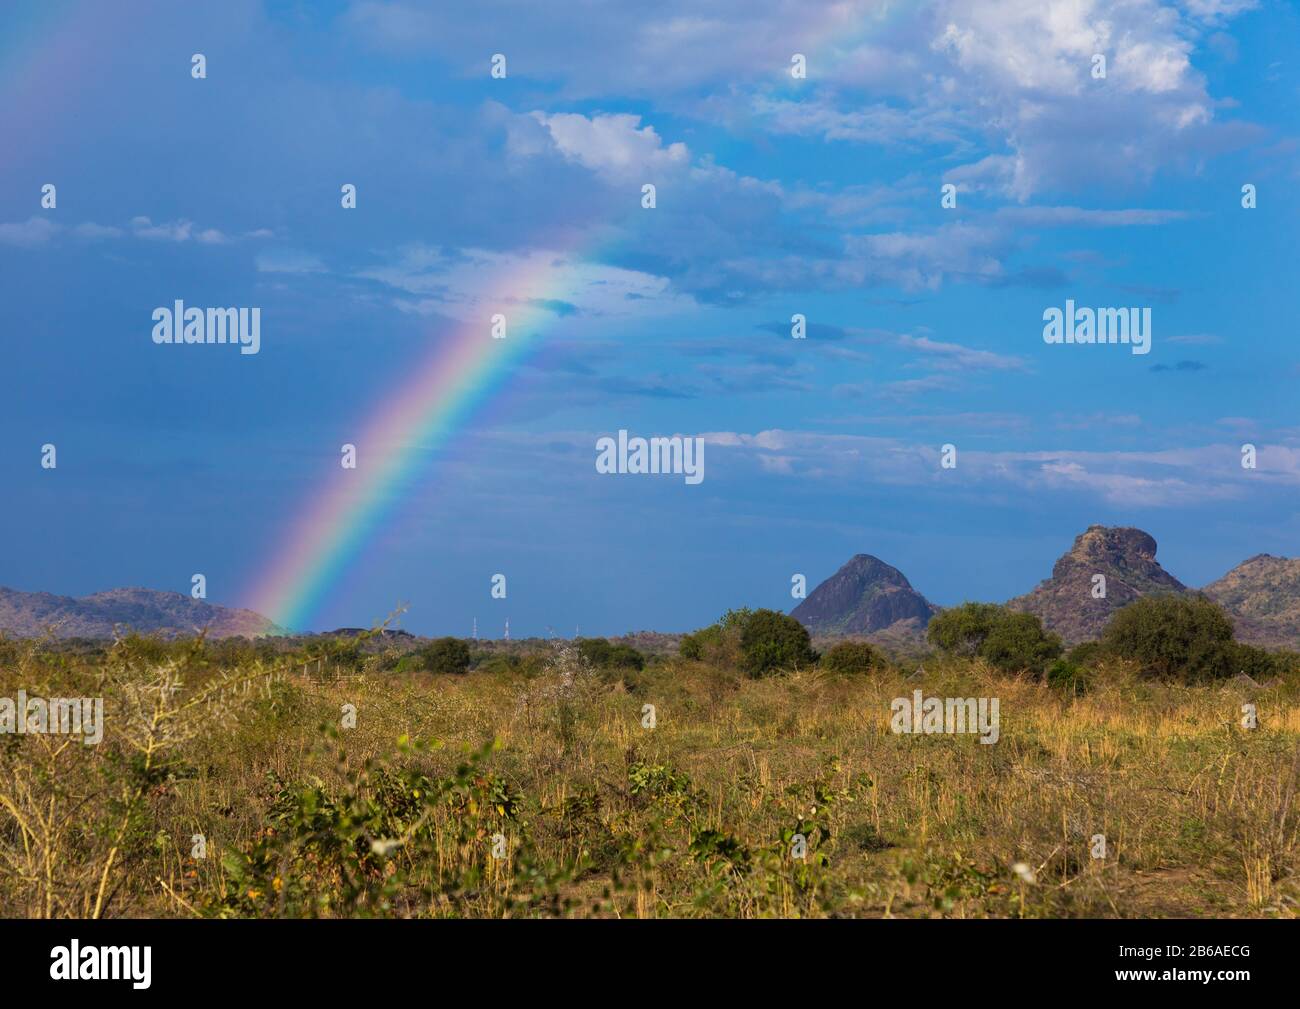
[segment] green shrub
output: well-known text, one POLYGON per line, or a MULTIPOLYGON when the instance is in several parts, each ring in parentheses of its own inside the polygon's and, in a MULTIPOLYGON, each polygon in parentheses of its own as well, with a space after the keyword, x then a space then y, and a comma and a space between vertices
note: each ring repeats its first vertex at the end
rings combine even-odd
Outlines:
POLYGON ((757 678, 780 670, 810 665, 817 661, 817 655, 812 649, 808 631, 798 620, 778 611, 759 609, 745 619, 740 635, 740 646, 743 670, 751 677, 757 678))
POLYGON ((1084 668, 1066 659, 1057 659, 1048 668, 1046 674, 1046 682, 1051 689, 1075 696, 1081 696, 1086 693, 1089 686, 1088 678, 1084 668))
POLYGON ((1271 654, 1274 675, 1289 677, 1300 672, 1300 653, 1287 649, 1281 649, 1271 654))
POLYGON ((744 608, 729 611, 715 624, 684 636, 679 645, 679 654, 685 658, 705 662, 720 668, 741 668, 752 677, 760 677, 781 669, 797 668, 817 662, 807 630, 794 618, 773 610, 744 608))
POLYGON ((1004 672, 1031 671, 1038 674, 1046 663, 1060 656, 1063 649, 1061 640, 1057 635, 1045 632, 1039 618, 1032 614, 1006 611, 995 623, 979 650, 979 656, 1004 672))
POLYGON ((1032 614, 1016 612, 995 604, 967 603, 935 615, 928 624, 927 635, 931 643, 946 653, 971 657, 978 656, 1004 672, 1041 671, 1044 664, 1061 655, 1062 645, 1059 636, 1044 631, 1038 617, 1032 614))
POLYGON ((427 670, 436 673, 462 674, 468 671, 470 663, 470 650, 463 640, 452 637, 443 637, 435 640, 421 650, 421 657, 427 670))
POLYGON ((994 604, 968 602, 956 607, 944 610, 932 617, 927 627, 927 637, 931 644, 947 653, 975 657, 1002 614, 1007 612, 1004 607, 994 604))
POLYGON ((352 636, 332 635, 310 644, 304 653, 308 659, 322 658, 329 665, 349 670, 359 670, 364 663, 366 656, 362 646, 364 638, 360 635, 352 636))
POLYGON ((479 651, 472 656, 472 667, 477 672, 482 672, 492 674, 515 672, 520 668, 522 661, 518 655, 502 652, 479 651))
POLYGON ((1263 649, 1242 643, 1234 643, 1232 674, 1244 673, 1261 682, 1278 674, 1285 666, 1285 660, 1274 656, 1263 649))
POLYGON ((879 651, 866 642, 850 641, 843 641, 836 644, 821 657, 820 663, 822 667, 832 672, 844 674, 864 674, 882 666, 884 661, 879 651))
POLYGON ((424 661, 421 655, 417 653, 409 653, 400 657, 393 666, 392 671, 398 674, 407 674, 425 669, 424 661))
POLYGON ((142 636, 134 631, 119 639, 114 645, 112 650, 113 656, 127 666, 140 666, 157 665, 163 662, 169 655, 170 650, 168 644, 153 636, 142 636))
POLYGON ((640 670, 644 668, 646 658, 637 649, 625 644, 614 645, 604 638, 580 639, 578 646, 579 655, 592 666, 598 669, 629 669, 640 670))
POLYGON ((1076 666, 1093 667, 1104 656, 1105 652, 1100 642, 1094 641, 1079 643, 1068 651, 1065 657, 1066 661, 1076 666))
POLYGON ((1138 663, 1142 674, 1155 679, 1192 683, 1224 678, 1239 672, 1239 662, 1257 663, 1254 649, 1247 652, 1233 640, 1233 625, 1222 609, 1206 597, 1168 594, 1141 598, 1117 611, 1111 618, 1103 634, 1102 643, 1109 654, 1138 663))
POLYGON ((732 668, 741 666, 740 635, 745 623, 753 614, 747 607, 737 610, 729 610, 714 624, 683 637, 679 644, 679 654, 684 658, 705 662, 721 668, 732 668))

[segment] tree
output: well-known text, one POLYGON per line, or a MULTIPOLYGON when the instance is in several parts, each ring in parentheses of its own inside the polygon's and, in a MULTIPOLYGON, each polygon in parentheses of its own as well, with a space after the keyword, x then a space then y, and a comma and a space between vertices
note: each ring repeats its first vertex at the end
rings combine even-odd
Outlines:
POLYGON ((469 648, 462 640, 452 637, 442 637, 433 641, 420 651, 426 669, 431 672, 461 674, 467 672, 471 659, 469 648))
POLYGON ((926 632, 930 642, 943 652, 970 657, 978 656, 1004 672, 1042 671, 1043 665, 1062 654, 1062 642, 1057 635, 1045 632, 1039 618, 1034 614, 1015 612, 997 604, 967 603, 934 615, 926 632))
POLYGON ((740 634, 740 646, 743 668, 748 675, 755 678, 767 675, 782 669, 797 668, 801 665, 811 665, 817 661, 817 654, 812 650, 809 632, 799 621, 783 613, 759 608, 745 619, 740 634))
POLYGON ((1248 650, 1234 641, 1232 622, 1220 607, 1203 595, 1166 594, 1141 598, 1117 611, 1111 618, 1103 633, 1102 642, 1108 654, 1138 663, 1143 675, 1160 680, 1192 683, 1228 677, 1240 671, 1238 666, 1245 662, 1258 671, 1260 663, 1254 649, 1248 650))
POLYGON ((1045 632, 1039 618, 1034 614, 1003 611, 979 648, 979 655, 992 665, 1006 672, 1032 671, 1038 673, 1047 662, 1060 656, 1063 650, 1061 640, 1057 635, 1045 632))
POLYGON ((614 644, 603 638, 580 639, 578 646, 579 655, 592 666, 599 669, 631 669, 640 670, 644 668, 646 658, 637 649, 625 644, 614 644))
POLYGON ((927 630, 927 636, 930 643, 944 652, 972 657, 976 655, 993 628, 1004 608, 995 604, 989 604, 968 602, 956 607, 942 611, 931 618, 927 630))

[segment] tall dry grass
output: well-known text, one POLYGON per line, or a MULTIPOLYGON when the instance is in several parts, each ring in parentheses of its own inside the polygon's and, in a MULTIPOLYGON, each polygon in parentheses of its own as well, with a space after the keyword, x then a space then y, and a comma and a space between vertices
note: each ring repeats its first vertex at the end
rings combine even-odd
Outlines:
POLYGON ((79 662, 29 656, 0 672, 0 691, 106 697, 106 740, 95 748, 55 736, 0 737, 0 913, 12 916, 286 914, 704 916, 1295 916, 1299 894, 1296 877, 1300 720, 1296 685, 1183 687, 1144 683, 1122 668, 1102 669, 1085 697, 1064 697, 1039 683, 996 675, 979 663, 935 662, 918 678, 899 671, 841 678, 813 670, 762 680, 675 659, 623 678, 586 669, 571 652, 557 652, 540 674, 374 675, 321 684, 265 666, 218 668, 187 660, 79 662), (972 736, 896 735, 889 730, 890 701, 920 688, 927 696, 998 697, 1001 740, 985 746, 972 736), (1257 705, 1259 728, 1241 727, 1241 704, 1257 705), (356 728, 340 728, 344 704, 356 707, 356 728), (655 729, 641 727, 646 703, 655 705, 655 729), (793 858, 796 834, 808 843, 805 858, 793 858), (490 853, 497 837, 506 838, 504 859, 490 853))

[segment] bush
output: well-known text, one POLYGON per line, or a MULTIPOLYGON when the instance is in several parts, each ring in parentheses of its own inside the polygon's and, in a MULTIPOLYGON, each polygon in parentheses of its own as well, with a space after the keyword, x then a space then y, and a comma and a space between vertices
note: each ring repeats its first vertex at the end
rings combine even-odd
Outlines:
POLYGON ((946 653, 981 658, 1004 672, 1041 671, 1044 664, 1062 654, 1062 643, 1058 636, 1044 631, 1038 617, 1032 614, 1016 612, 995 604, 968 603, 943 611, 932 618, 926 634, 931 643, 946 653))
POLYGON ((1192 683, 1225 678, 1241 671, 1237 666, 1243 661, 1256 665, 1258 650, 1234 643, 1232 623, 1222 609, 1206 597, 1169 594, 1138 599, 1115 613, 1103 632, 1102 643, 1109 654, 1138 663, 1142 675, 1161 680, 1192 683))
POLYGON ((165 661, 169 654, 168 644, 153 636, 142 636, 134 631, 116 641, 112 649, 114 656, 120 659, 127 666, 146 666, 157 665, 165 661))
POLYGON ((1245 673, 1260 682, 1273 677, 1286 667, 1286 660, 1276 657, 1262 649, 1242 643, 1234 643, 1233 665, 1232 674, 1245 673))
POLYGON ((421 650, 421 657, 427 670, 436 673, 464 674, 468 670, 471 658, 469 648, 462 640, 452 637, 443 637, 435 640, 421 650))
POLYGON ((740 635, 740 648, 742 655, 742 667, 749 676, 755 678, 767 675, 782 669, 797 668, 801 665, 811 665, 817 661, 817 654, 812 650, 809 632, 797 619, 776 611, 761 609, 751 613, 744 622, 740 635))
POLYGON ((947 653, 972 657, 976 656, 1001 615, 1006 612, 1005 608, 995 604, 969 603, 942 611, 931 618, 927 628, 927 637, 931 644, 947 653))
POLYGON ((1104 655, 1104 650, 1100 642, 1094 641, 1087 641, 1079 644, 1070 649, 1064 659, 1072 665, 1087 667, 1093 667, 1104 655))
POLYGON ((750 609, 743 608, 738 610, 729 610, 715 624, 684 636, 679 643, 679 654, 684 658, 705 662, 720 668, 733 668, 741 665, 740 635, 744 625, 754 613, 750 609))
POLYGON ((578 646, 579 655, 592 666, 598 669, 627 669, 640 670, 644 668, 646 658, 637 649, 625 644, 614 645, 604 638, 580 639, 578 646))
POLYGON ((1063 650, 1061 640, 1057 635, 1045 632, 1039 618, 1034 614, 1006 611, 996 622, 980 647, 979 656, 1006 673, 1028 670, 1038 674, 1046 663, 1060 656, 1063 650))
POLYGON ((523 663, 519 656, 506 652, 497 653, 483 650, 473 654, 471 658, 471 666, 477 672, 496 674, 512 673, 518 670, 523 663))
POLYGON ((814 664, 817 660, 807 629, 794 618, 773 610, 751 609, 730 610, 715 624, 684 636, 679 645, 679 653, 684 658, 702 661, 721 668, 742 668, 750 677, 760 677, 779 670, 814 664))
POLYGON ((820 663, 822 667, 832 672, 843 674, 865 674, 883 665, 883 658, 877 650, 866 642, 843 641, 836 644, 821 657, 820 663))
POLYGON ((1046 682, 1051 689, 1060 691, 1075 696, 1082 696, 1087 690, 1089 685, 1086 672, 1082 667, 1066 659, 1058 659, 1048 667, 1046 674, 1046 682))
POLYGON ((356 671, 362 668, 366 657, 362 644, 362 636, 344 636, 338 635, 327 637, 308 646, 305 652, 307 659, 321 658, 329 665, 343 669, 356 671))
POLYGON ((422 658, 418 653, 409 653, 398 658, 392 668, 393 672, 399 674, 406 674, 418 671, 426 667, 422 658))

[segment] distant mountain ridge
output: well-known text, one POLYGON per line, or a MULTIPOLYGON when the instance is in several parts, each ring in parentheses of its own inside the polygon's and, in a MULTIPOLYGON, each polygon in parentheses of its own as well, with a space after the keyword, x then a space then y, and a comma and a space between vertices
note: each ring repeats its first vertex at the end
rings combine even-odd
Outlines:
POLYGON ((1203 592, 1227 611, 1233 617, 1237 639, 1261 647, 1300 647, 1300 558, 1289 558, 1260 554, 1245 560, 1220 578, 1204 587, 1203 592))
POLYGON ((1187 587, 1164 569, 1156 560, 1157 542, 1148 533, 1136 528, 1093 525, 1076 537, 1071 548, 1054 563, 1051 576, 1028 593, 1007 602, 1009 608, 1038 615, 1046 629, 1060 635, 1065 642, 1072 644, 1099 638, 1112 613, 1142 596, 1189 591, 1187 587), (1105 576, 1105 594, 1102 598, 1094 594, 1095 575, 1105 576))
MULTIPOLYGON (((209 638, 277 636, 291 633, 255 611, 219 606, 178 593, 123 587, 78 598, 0 588, 0 634, 12 637, 41 637, 52 629, 53 637, 104 639, 129 631, 181 638, 206 629, 209 638)), ((1007 607, 1039 616, 1045 626, 1071 644, 1096 639, 1114 612, 1144 595, 1194 592, 1156 562, 1156 539, 1139 528, 1092 526, 1076 537, 1070 549, 1055 562, 1051 576, 1028 593, 1009 600, 1007 607), (1105 598, 1094 596, 1094 575, 1106 576, 1105 598)), ((908 648, 922 645, 928 620, 941 609, 915 590, 901 571, 870 554, 857 554, 817 587, 791 613, 816 637, 858 636, 888 647, 908 648)), ((1237 640, 1263 647, 1300 649, 1300 559, 1260 554, 1250 557, 1201 590, 1231 616, 1237 640)), ((671 643, 673 635, 649 635, 671 643)))
POLYGON ((115 632, 132 630, 146 634, 159 633, 165 636, 188 636, 205 629, 211 639, 238 636, 253 637, 286 633, 269 619, 250 610, 230 608, 194 599, 184 594, 139 588, 118 588, 78 598, 42 592, 24 592, 0 587, 0 632, 13 637, 41 637, 51 630, 54 637, 111 638, 115 632))
POLYGON ((899 570, 871 555, 858 553, 834 574, 821 583, 790 614, 816 635, 855 635, 866 636, 892 629, 894 636, 917 636, 938 609, 915 590, 899 570))

